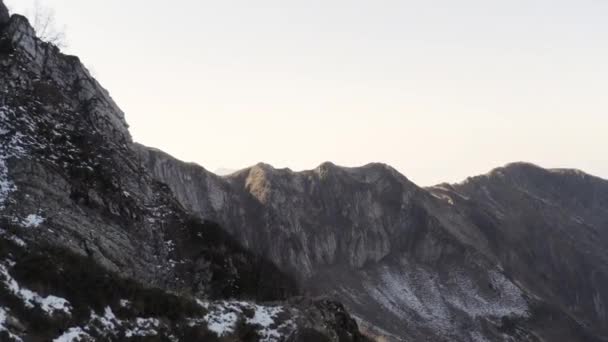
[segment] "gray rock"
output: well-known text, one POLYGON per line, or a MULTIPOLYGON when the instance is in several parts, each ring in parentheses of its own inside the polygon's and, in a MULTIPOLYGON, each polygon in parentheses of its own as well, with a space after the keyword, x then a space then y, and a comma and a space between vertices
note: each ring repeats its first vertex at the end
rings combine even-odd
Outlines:
POLYGON ((372 164, 359 168, 345 168, 326 163, 311 171, 297 172, 260 164, 221 178, 194 164, 185 164, 159 151, 137 145, 138 154, 156 178, 168 184, 183 205, 201 217, 221 222, 243 245, 275 262, 280 268, 296 277, 304 290, 314 294, 330 294, 347 305, 370 333, 392 340, 466 341, 475 340, 501 340, 505 334, 518 341, 586 341, 601 340, 608 335, 605 324, 608 281, 608 235, 602 227, 608 226, 608 182, 579 172, 564 170, 546 170, 526 165, 515 164, 460 184, 420 188, 386 165, 372 164))

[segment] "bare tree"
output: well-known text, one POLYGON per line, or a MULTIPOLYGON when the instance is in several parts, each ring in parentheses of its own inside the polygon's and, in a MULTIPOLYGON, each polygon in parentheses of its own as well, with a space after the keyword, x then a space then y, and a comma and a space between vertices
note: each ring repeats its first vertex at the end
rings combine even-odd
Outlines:
POLYGON ((28 16, 37 35, 42 40, 52 44, 60 48, 66 48, 67 44, 65 32, 65 26, 58 30, 55 20, 55 11, 51 8, 41 5, 39 0, 36 0, 31 14, 28 16))

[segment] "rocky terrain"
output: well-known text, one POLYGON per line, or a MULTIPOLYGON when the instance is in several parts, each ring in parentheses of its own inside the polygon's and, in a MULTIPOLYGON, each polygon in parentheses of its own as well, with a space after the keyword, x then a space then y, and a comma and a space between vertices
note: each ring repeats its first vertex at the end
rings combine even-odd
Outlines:
POLYGON ((0 341, 229 341, 233 340, 256 341, 365 341, 355 322, 340 304, 327 299, 302 297, 295 279, 280 270, 269 260, 248 250, 216 224, 190 215, 175 198, 169 188, 157 180, 140 164, 123 114, 106 91, 89 74, 77 57, 63 55, 57 47, 39 40, 26 18, 18 15, 9 16, 4 4, 0 3, 0 341))
POLYGON ((549 170, 525 163, 511 164, 457 184, 421 188, 387 165, 375 163, 352 169, 325 163, 311 171, 297 172, 261 164, 220 177, 195 164, 184 163, 163 152, 132 142, 123 113, 76 57, 63 55, 57 48, 38 39, 26 18, 9 14, 0 0, 0 341, 366 341, 372 339, 396 341, 608 341, 608 181, 574 170, 549 170))
POLYGON ((333 298, 343 302, 370 334, 393 340, 418 341, 605 341, 608 337, 606 314, 607 254, 608 182, 575 170, 546 170, 530 164, 514 163, 458 184, 443 184, 425 189, 417 186, 389 166, 373 164, 358 168, 346 168, 326 163, 311 171, 295 172, 260 164, 224 177, 218 177, 198 165, 181 162, 162 152, 139 145, 139 155, 156 178, 168 184, 182 204, 200 217, 219 222, 237 239, 251 250, 273 261, 281 270, 294 277, 303 291, 314 295, 331 293, 333 298))

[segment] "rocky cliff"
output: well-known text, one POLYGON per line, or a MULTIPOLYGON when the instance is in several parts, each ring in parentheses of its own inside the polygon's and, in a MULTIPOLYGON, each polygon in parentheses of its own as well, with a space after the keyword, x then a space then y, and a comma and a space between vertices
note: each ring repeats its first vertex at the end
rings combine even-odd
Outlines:
POLYGON ((303 340, 352 341, 363 340, 354 322, 339 303, 295 297, 299 292, 296 282, 267 259, 248 250, 216 224, 190 216, 166 185, 154 179, 139 161, 123 114, 106 91, 92 77, 76 57, 64 55, 54 46, 38 39, 26 18, 18 15, 9 16, 4 4, 0 3, 0 341, 120 341, 265 340, 303 340))
POLYGON ((389 166, 373 164, 358 168, 346 168, 326 163, 311 171, 295 172, 260 164, 224 177, 219 177, 194 164, 183 163, 162 152, 139 145, 139 156, 156 178, 168 184, 182 204, 200 217, 218 221, 242 244, 273 261, 281 270, 293 276, 304 291, 315 294, 330 293, 345 304, 373 334, 381 335, 391 340, 463 341, 605 341, 608 337, 606 314, 607 257, 606 240, 608 182, 578 171, 566 170, 547 170, 528 164, 513 164, 459 184, 444 184, 425 189, 417 186, 389 166))

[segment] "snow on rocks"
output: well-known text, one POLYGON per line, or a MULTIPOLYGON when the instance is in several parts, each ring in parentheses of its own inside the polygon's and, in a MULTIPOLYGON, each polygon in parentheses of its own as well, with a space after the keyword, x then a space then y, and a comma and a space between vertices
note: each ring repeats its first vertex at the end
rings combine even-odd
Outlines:
POLYGON ((159 319, 155 318, 143 318, 127 319, 123 320, 117 317, 109 306, 104 308, 103 316, 91 311, 90 320, 80 327, 73 327, 53 341, 80 341, 83 337, 100 336, 107 338, 115 338, 119 337, 121 332, 124 332, 124 336, 128 338, 154 336, 159 335, 159 331, 164 328, 159 319))
MULTIPOLYGON (((238 332, 239 327, 244 324, 255 330, 258 334, 260 342, 273 342, 282 340, 296 330, 296 325, 294 319, 294 312, 290 312, 281 306, 263 305, 239 301, 228 301, 210 302, 197 300, 198 304, 205 309, 204 315, 189 319, 188 324, 193 327, 198 326, 204 326, 219 337, 229 337, 238 332)), ((90 318, 79 326, 73 326, 54 339, 53 342, 65 342, 90 341, 93 337, 116 338, 122 336, 129 338, 159 336, 171 329, 164 321, 155 317, 138 317, 126 319, 121 319, 117 317, 110 306, 106 306, 101 313, 91 311, 90 318)), ((22 286, 10 275, 9 270, 15 264, 9 260, 0 262, 0 286, 4 286, 9 293, 20 299, 26 308, 39 308, 50 316, 60 313, 70 315, 73 309, 67 300, 53 295, 43 296, 22 286)), ((5 325, 8 314, 8 310, 0 306, 0 332, 6 331, 13 338, 12 334, 5 325)), ((119 304, 123 306, 130 306, 129 301, 121 300, 119 304)), ((20 341, 19 337, 15 335, 13 340, 20 341)), ((178 340, 171 335, 170 340, 178 340)))
POLYGON ((219 337, 224 337, 233 334, 239 322, 243 322, 248 325, 254 326, 260 337, 260 341, 267 342, 271 342, 278 341, 287 336, 296 329, 296 325, 292 319, 282 319, 281 314, 288 314, 282 306, 266 306, 246 302, 238 301, 204 302, 197 299, 197 303, 209 311, 202 319, 190 319, 190 325, 194 326, 202 324, 206 324, 207 328, 219 337))
POLYGON ((100 328, 104 331, 114 331, 121 322, 117 318, 109 306, 104 309, 104 315, 102 316, 97 315, 95 312, 91 311, 91 322, 95 322, 99 323, 100 328))
MULTIPOLYGON (((219 337, 228 337, 235 333, 238 326, 241 322, 254 328, 258 333, 261 342, 273 342, 282 340, 297 328, 292 319, 281 319, 281 315, 286 313, 284 308, 279 306, 266 306, 237 301, 206 302, 197 300, 200 305, 207 308, 207 313, 202 317, 188 319, 191 327, 202 325, 219 337)), ((103 315, 92 312, 89 321, 81 327, 73 328, 63 334, 64 338, 74 337, 90 336, 119 337, 122 330, 126 338, 158 336, 169 327, 159 319, 153 317, 143 318, 139 317, 132 319, 121 319, 117 317, 109 306, 104 309, 103 315)), ((73 341, 68 339, 58 341, 73 341)))
POLYGON ((85 337, 91 338, 91 336, 102 336, 105 338, 117 338, 122 330, 127 338, 140 336, 141 337, 158 335, 158 329, 160 326, 160 321, 155 318, 137 318, 133 320, 122 320, 117 317, 108 305, 104 310, 103 315, 99 315, 91 310, 90 320, 82 326, 78 327, 72 327, 53 341, 80 341, 85 337))
POLYGON ((78 342, 82 340, 82 338, 91 338, 91 336, 84 331, 79 327, 73 327, 75 328, 70 328, 69 330, 53 340, 53 342, 78 342))
POLYGON ((2 237, 8 240, 21 247, 26 247, 27 243, 23 240, 20 238, 1 228, 0 229, 0 237, 2 237))
POLYGON ((126 331, 125 336, 128 337, 139 336, 143 337, 148 336, 153 336, 158 334, 157 330, 160 325, 160 320, 153 318, 136 318, 134 327, 126 331))
POLYGON ((5 332, 9 335, 9 337, 16 341, 21 342, 22 340, 21 338, 14 334, 9 330, 7 326, 8 314, 9 314, 8 309, 6 309, 0 306, 0 333, 5 332))
POLYGON ((291 320, 286 320, 281 323, 277 322, 278 315, 284 312, 283 307, 271 307, 255 305, 254 307, 255 311, 254 317, 250 319, 247 319, 247 323, 260 326, 261 330, 259 331, 260 337, 260 341, 264 341, 268 342, 280 340, 285 331, 290 332, 296 329, 295 323, 291 320))
POLYGON ((400 319, 412 321, 422 319, 430 324, 433 328, 447 336, 455 329, 455 316, 463 314, 472 319, 482 318, 526 317, 528 313, 528 305, 520 289, 498 271, 491 270, 487 274, 487 279, 492 288, 482 288, 469 277, 464 270, 452 270, 446 280, 440 280, 434 273, 423 268, 409 265, 406 273, 394 268, 386 267, 381 270, 377 278, 373 277, 366 280, 364 284, 365 292, 384 309, 400 319))
POLYGON ((22 226, 26 228, 35 228, 41 225, 45 220, 44 218, 38 215, 34 214, 29 214, 22 222, 22 226))
POLYGON ((0 282, 5 286, 7 290, 15 296, 21 299, 26 307, 31 308, 38 307, 48 314, 53 315, 57 313, 71 314, 71 304, 65 299, 51 295, 44 297, 35 292, 21 286, 17 282, 9 273, 7 268, 4 264, 0 264, 0 276, 4 279, 0 279, 0 282))
POLYGON ((207 323, 209 330, 213 332, 219 337, 221 337, 233 333, 238 319, 237 313, 233 312, 213 311, 204 317, 204 319, 207 323))

